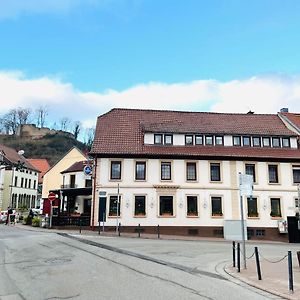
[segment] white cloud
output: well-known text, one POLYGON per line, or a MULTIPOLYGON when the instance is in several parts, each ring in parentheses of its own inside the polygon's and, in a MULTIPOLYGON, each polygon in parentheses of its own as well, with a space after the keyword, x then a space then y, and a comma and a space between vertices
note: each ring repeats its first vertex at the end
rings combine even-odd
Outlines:
POLYGON ((200 80, 187 83, 178 83, 174 84, 156 83, 140 84, 121 91, 111 89, 100 93, 92 92, 81 92, 72 85, 54 77, 45 77, 29 79, 21 72, 9 72, 1 71, 0 76, 0 115, 12 108, 21 107, 30 107, 34 110, 37 106, 46 105, 49 109, 49 120, 58 120, 63 117, 68 117, 73 120, 81 120, 85 126, 89 127, 96 122, 96 117, 114 107, 186 110, 229 112, 238 112, 245 113, 250 110, 256 113, 276 113, 281 107, 289 107, 291 111, 300 112, 300 76, 285 76, 279 75, 259 76, 247 79, 224 82, 213 80, 200 80))

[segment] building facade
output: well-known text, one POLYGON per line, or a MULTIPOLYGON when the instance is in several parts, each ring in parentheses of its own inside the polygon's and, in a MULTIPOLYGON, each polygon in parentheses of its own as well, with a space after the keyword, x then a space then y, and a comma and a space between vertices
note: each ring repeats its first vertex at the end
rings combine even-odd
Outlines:
POLYGON ((8 206, 18 210, 26 210, 36 207, 37 199, 38 177, 39 171, 26 160, 23 156, 13 149, 0 144, 0 153, 2 164, 1 169, 1 178, 0 182, 1 186, 0 195, 0 210, 6 210, 8 206))
POLYGON ((95 176, 92 213, 92 225, 97 226, 99 219, 99 201, 105 203, 106 226, 115 227, 117 221, 121 222, 123 230, 134 231, 139 223, 145 231, 154 232, 159 224, 162 232, 170 234, 209 236, 223 236, 226 221, 240 220, 239 173, 253 175, 253 198, 243 198, 249 238, 286 239, 286 235, 279 232, 278 227, 279 222, 286 221, 288 216, 294 216, 297 209, 297 187, 300 182, 300 152, 298 148, 298 135, 287 127, 278 115, 236 114, 201 113, 165 111, 114 109, 98 119, 92 154, 95 158, 94 176, 95 176))

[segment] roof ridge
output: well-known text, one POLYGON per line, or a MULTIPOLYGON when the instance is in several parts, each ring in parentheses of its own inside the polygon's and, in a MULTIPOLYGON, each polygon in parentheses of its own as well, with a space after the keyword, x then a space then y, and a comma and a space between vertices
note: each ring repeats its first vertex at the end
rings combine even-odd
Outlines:
POLYGON ((165 112, 182 113, 201 114, 208 114, 227 115, 241 115, 246 116, 244 115, 255 116, 278 116, 277 112, 272 114, 270 113, 255 113, 251 114, 247 113, 236 113, 220 112, 200 111, 192 111, 178 110, 158 109, 152 109, 132 108, 126 108, 117 107, 113 108, 107 112, 97 117, 102 117, 109 114, 114 111, 131 111, 150 112, 165 112))

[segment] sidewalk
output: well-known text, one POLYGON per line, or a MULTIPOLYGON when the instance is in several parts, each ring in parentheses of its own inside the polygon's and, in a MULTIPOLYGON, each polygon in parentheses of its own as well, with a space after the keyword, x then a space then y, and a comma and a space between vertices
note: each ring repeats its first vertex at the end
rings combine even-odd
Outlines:
MULTIPOLYGON (((250 259, 247 260, 247 269, 245 270, 241 268, 241 272, 239 274, 236 268, 232 268, 230 252, 225 258, 229 260, 223 270, 227 273, 226 278, 235 282, 237 280, 242 281, 252 286, 281 297, 288 299, 296 300, 300 299, 300 268, 297 259, 295 250, 293 250, 293 265, 294 287, 294 293, 289 293, 288 278, 288 271, 287 258, 284 258, 281 262, 276 262, 284 257, 270 257, 266 254, 266 260, 260 257, 262 278, 261 282, 257 278, 256 265, 254 256, 250 259)), ((81 234, 77 228, 77 230, 61 229, 49 229, 37 227, 33 227, 20 224, 16 224, 17 227, 27 230, 49 233, 64 233, 79 238, 91 240, 95 242, 100 242, 100 237, 117 237, 118 235, 115 231, 102 232, 94 231, 87 229, 82 229, 81 234)), ((231 243, 230 241, 227 241, 222 238, 208 238, 189 236, 159 235, 161 240, 170 240, 210 242, 231 243)), ((158 240, 157 234, 147 234, 141 233, 141 239, 149 239, 158 240)), ((121 238, 133 238, 138 239, 138 233, 121 233, 121 238)), ((270 241, 259 241, 260 244, 270 244, 285 245, 286 243, 270 241)), ((247 244, 251 246, 257 243, 257 241, 248 241, 247 244)), ((216 265, 220 262, 216 261, 216 265)))

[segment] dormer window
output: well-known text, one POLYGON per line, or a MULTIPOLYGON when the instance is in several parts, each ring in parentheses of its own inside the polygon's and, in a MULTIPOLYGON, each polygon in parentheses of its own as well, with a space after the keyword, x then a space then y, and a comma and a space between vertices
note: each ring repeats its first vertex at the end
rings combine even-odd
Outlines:
POLYGON ((193 145, 193 135, 185 135, 185 144, 188 145, 193 145))
POLYGON ((282 138, 282 147, 290 147, 290 139, 288 138, 282 138))
POLYGON ((253 137, 252 139, 253 147, 260 147, 261 146, 261 142, 260 137, 253 137))
POLYGON ((198 145, 203 145, 203 136, 201 135, 196 135, 195 138, 195 144, 198 145))
POLYGON ((213 136, 205 136, 205 144, 208 145, 213 145, 213 136))
POLYGON ((233 136, 233 146, 241 146, 241 137, 239 136, 233 136))
POLYGON ((243 146, 251 146, 251 141, 249 136, 243 136, 243 146))
POLYGON ((263 137, 263 147, 270 147, 270 138, 268 137, 263 137))
POLYGON ((272 139, 272 143, 273 147, 277 147, 276 148, 280 147, 280 138, 276 137, 273 137, 272 139))
POLYGON ((163 135, 161 134, 154 134, 154 144, 156 144, 161 145, 163 142, 163 135))
POLYGON ((167 145, 173 145, 173 135, 171 134, 165 134, 164 137, 164 144, 167 145))
POLYGON ((223 145, 223 136, 216 136, 215 139, 215 145, 223 145))

